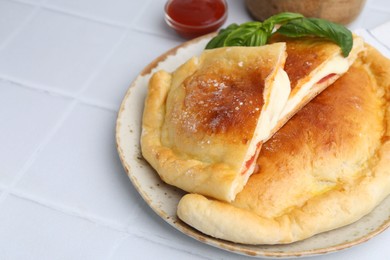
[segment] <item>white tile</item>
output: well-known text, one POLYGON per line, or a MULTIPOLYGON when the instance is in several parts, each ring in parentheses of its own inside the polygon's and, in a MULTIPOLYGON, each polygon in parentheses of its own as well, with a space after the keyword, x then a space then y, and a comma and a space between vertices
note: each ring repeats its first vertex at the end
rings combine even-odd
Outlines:
POLYGON ((139 197, 124 171, 118 158, 114 136, 116 113, 80 104, 75 107, 61 128, 42 151, 37 159, 15 188, 28 195, 48 200, 52 203, 59 204, 72 209, 82 215, 88 215, 101 219, 117 227, 125 226, 135 215, 139 209, 139 197))
MULTIPOLYGON (((203 243, 198 241, 193 238, 186 235, 171 226, 161 218, 143 201, 141 204, 141 209, 137 217, 128 227, 128 232, 137 234, 145 239, 147 239, 159 244, 163 245, 166 247, 175 248, 184 252, 190 252, 195 256, 202 258, 213 259, 240 259, 238 254, 232 253, 203 243)), ((175 259, 173 257, 167 259, 175 259)))
POLYGON ((134 23, 134 27, 141 31, 150 32, 161 36, 170 38, 181 42, 185 42, 186 40, 177 35, 176 32, 167 25, 164 20, 164 7, 167 0, 154 0, 149 2, 143 14, 138 17, 134 23))
POLYGON ((92 18, 106 20, 125 25, 129 26, 135 18, 147 3, 147 1, 140 1, 118 0, 111 1, 103 0, 50 0, 44 5, 51 7, 55 7, 61 9, 65 11, 76 13, 81 15, 85 15, 92 18))
POLYGON ((390 33, 389 35, 390 29, 390 19, 388 22, 381 25, 371 30, 371 32, 376 39, 377 39, 381 42, 388 47, 389 51, 390 49, 390 33))
POLYGON ((357 19, 347 26, 351 29, 356 29, 361 28, 370 29, 374 28, 387 21, 390 20, 390 13, 384 12, 380 12, 373 10, 370 6, 366 6, 363 10, 361 14, 357 17, 357 19))
POLYGON ((24 19, 31 13, 34 8, 30 6, 22 4, 16 2, 6 1, 0 1, 0 47, 8 37, 22 24, 24 19))
POLYGON ((123 32, 119 29, 74 17, 54 12, 44 10, 37 13, 33 20, 0 52, 0 75, 4 75, 10 78, 21 79, 32 84, 43 85, 54 88, 59 88, 64 91, 74 92, 80 89, 89 77, 99 65, 113 46, 117 43, 123 32))
POLYGON ((367 3, 368 6, 376 10, 385 11, 390 13, 390 5, 388 0, 368 0, 367 3))
POLYGON ((0 182, 4 185, 9 185, 29 158, 39 146, 46 136, 54 127, 70 102, 70 100, 64 98, 53 96, 47 93, 32 90, 0 80, 0 102, 2 109, 0 109, 0 155, 1 159, 0 170, 0 182))
POLYGON ((29 4, 38 5, 47 0, 14 0, 12 1, 22 2, 20 3, 25 3, 29 4))
POLYGON ((131 236, 122 242, 122 243, 112 256, 112 259, 120 260, 121 259, 184 259, 189 260, 202 259, 208 259, 197 255, 192 254, 189 252, 183 251, 163 245, 156 243, 135 236, 131 236))
POLYGON ((110 59, 100 71, 95 79, 91 83, 87 89, 83 94, 83 96, 100 100, 102 102, 110 104, 113 107, 119 107, 124 95, 130 84, 141 71, 145 67, 157 57, 179 44, 180 42, 157 37, 150 35, 143 35, 132 30, 127 37, 122 43, 110 59), (143 55, 139 55, 140 50, 149 50, 143 52, 143 55))
POLYGON ((0 245, 0 259, 107 259, 115 245, 123 237, 122 233, 98 225, 77 217, 67 215, 38 204, 13 196, 9 196, 0 206, 0 245))
POLYGON ((236 23, 239 24, 253 20, 246 8, 245 3, 244 1, 231 0, 227 0, 228 8, 228 15, 227 20, 224 25, 223 27, 225 27, 232 23, 236 23))

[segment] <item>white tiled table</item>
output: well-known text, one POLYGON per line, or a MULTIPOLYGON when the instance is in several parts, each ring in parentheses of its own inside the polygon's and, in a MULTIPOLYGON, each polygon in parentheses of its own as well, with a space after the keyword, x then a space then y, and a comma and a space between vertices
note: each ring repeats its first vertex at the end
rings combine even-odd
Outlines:
MULTIPOLYGON (((151 60, 183 41, 163 23, 163 8, 165 0, 134 1, 130 0, 0 0, 0 259, 236 259, 240 256, 205 245, 176 231, 157 216, 140 197, 128 179, 118 159, 114 137, 116 114, 122 98, 130 83, 151 60)), ((373 0, 368 2, 362 14, 349 28, 367 28, 360 32, 370 40, 376 37, 383 42, 382 50, 387 51, 390 46, 390 24, 381 25, 390 21, 390 2, 386 0, 373 0)), ((390 259, 390 229, 364 244, 331 255, 330 259, 390 259)), ((234 22, 241 23, 250 19, 241 0, 230 0, 228 24, 234 22)), ((315 259, 327 259, 326 255, 315 259)))

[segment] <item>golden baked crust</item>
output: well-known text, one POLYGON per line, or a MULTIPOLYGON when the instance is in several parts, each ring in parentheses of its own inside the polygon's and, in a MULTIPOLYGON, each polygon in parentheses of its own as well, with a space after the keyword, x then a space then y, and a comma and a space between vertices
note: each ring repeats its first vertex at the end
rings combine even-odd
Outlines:
POLYGON ((286 42, 288 55, 284 68, 289 77, 291 85, 291 91, 289 99, 284 109, 281 114, 281 119, 278 126, 274 130, 269 137, 270 137, 294 115, 298 111, 325 89, 345 73, 358 56, 364 49, 364 41, 360 36, 353 35, 353 47, 348 57, 343 57, 339 46, 327 40, 316 37, 292 38, 277 34, 272 37, 272 42, 286 42))
MULTIPOLYGON (((289 76, 293 96, 309 78, 307 76, 314 72, 323 66, 323 63, 330 59, 330 58, 341 53, 340 47, 333 43, 316 37, 292 38, 277 34, 272 37, 272 42, 286 42, 288 55, 285 66, 285 70, 289 76)), ((363 40, 358 36, 354 35, 354 43, 353 48, 348 58, 351 64, 353 63, 363 44, 363 40)))
POLYGON ((180 67, 172 74, 161 71, 152 76, 145 105, 141 140, 142 154, 166 183, 176 186, 186 191, 197 193, 227 201, 232 201, 245 184, 255 168, 255 162, 261 149, 262 143, 270 138, 291 116, 347 70, 352 61, 361 50, 360 38, 356 37, 353 50, 348 58, 342 57, 340 48, 333 43, 317 38, 310 38, 299 41, 291 40, 287 43, 288 54, 286 59, 286 42, 281 42, 259 47, 230 47, 204 51, 199 58, 194 57, 180 67), (286 73, 283 69, 287 58, 286 66, 294 81, 293 93, 286 73), (304 56, 305 49, 310 55, 304 56))
POLYGON ((204 51, 200 57, 191 59, 172 74, 161 71, 152 76, 145 104, 141 142, 143 155, 156 170, 164 181, 187 191, 196 192, 224 200, 231 201, 246 182, 249 175, 244 173, 243 167, 248 156, 248 149, 259 150, 261 143, 255 140, 254 135, 259 125, 259 118, 264 108, 271 105, 266 97, 275 88, 280 88, 280 84, 273 84, 281 74, 285 76, 282 104, 287 100, 290 90, 288 79, 283 70, 284 63, 286 58, 285 43, 278 43, 260 47, 233 47, 204 51))
POLYGON ((251 176, 246 186, 230 204, 208 199, 200 195, 190 194, 184 196, 178 206, 178 216, 185 222, 206 234, 238 243, 257 244, 270 244, 289 243, 309 237, 313 235, 352 223, 368 213, 390 193, 390 61, 384 57, 371 47, 368 47, 367 54, 361 57, 346 74, 306 106, 266 143, 264 144, 258 161, 259 171, 251 176))

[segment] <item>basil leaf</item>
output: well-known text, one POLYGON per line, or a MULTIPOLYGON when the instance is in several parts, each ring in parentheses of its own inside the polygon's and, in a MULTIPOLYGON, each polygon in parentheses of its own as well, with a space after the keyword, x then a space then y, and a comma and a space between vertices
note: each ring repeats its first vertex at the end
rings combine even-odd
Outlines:
POLYGON ((246 45, 244 46, 261 46, 266 44, 268 40, 268 35, 263 29, 259 29, 259 30, 254 31, 251 36, 246 39, 244 44, 246 45))
POLYGON ((347 57, 352 48, 353 44, 352 33, 345 27, 322 19, 314 18, 306 18, 300 14, 285 12, 270 17, 263 22, 252 21, 244 23, 240 25, 232 24, 225 29, 220 30, 219 34, 209 41, 205 49, 210 49, 228 46, 259 46, 264 45, 267 43, 273 32, 276 24, 281 24, 281 27, 275 32, 291 37, 316 36, 328 39, 334 42, 340 46, 344 56, 347 57))
POLYGON ((231 24, 226 28, 221 30, 218 35, 211 39, 207 44, 205 48, 206 49, 211 49, 220 47, 224 46, 224 42, 231 32, 240 27, 236 24, 231 24))
POLYGON ((276 24, 283 24, 292 20, 300 18, 304 18, 305 17, 301 14, 298 13, 284 12, 272 16, 268 18, 264 21, 264 24, 271 23, 275 25, 276 24))
MULTIPOLYGON (((240 28, 239 28, 230 33, 225 40, 224 45, 225 46, 247 46, 249 45, 245 44, 247 40, 251 38, 252 36, 256 34, 257 28, 255 27, 242 27, 240 28)), ((252 46, 254 45, 250 45, 248 46, 252 46)))
POLYGON ((240 27, 251 28, 260 28, 262 25, 262 23, 257 21, 253 21, 249 22, 246 22, 242 24, 240 24, 240 27))
POLYGON ((344 56, 347 57, 352 49, 353 44, 353 40, 352 33, 342 25, 336 24, 322 19, 316 18, 302 18, 293 20, 281 26, 276 32, 285 35, 289 37, 300 37, 312 35, 326 38, 334 42, 339 45, 341 49, 344 56))
POLYGON ((258 46, 265 45, 272 34, 275 24, 285 23, 294 19, 302 18, 303 16, 301 14, 285 12, 272 16, 263 22, 253 21, 244 23, 239 25, 235 24, 230 25, 225 29, 220 30, 219 34, 210 40, 207 44, 205 48, 210 49, 221 47, 230 46, 258 46))

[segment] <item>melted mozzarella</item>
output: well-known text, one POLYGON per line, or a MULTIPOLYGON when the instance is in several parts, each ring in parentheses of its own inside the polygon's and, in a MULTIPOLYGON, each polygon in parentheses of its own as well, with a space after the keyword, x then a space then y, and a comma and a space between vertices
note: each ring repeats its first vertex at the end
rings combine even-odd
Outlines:
POLYGON ((305 97, 309 95, 315 85, 323 78, 331 74, 336 74, 335 76, 345 73, 349 67, 349 61, 340 55, 333 58, 326 63, 319 69, 312 74, 314 74, 309 81, 302 85, 298 92, 289 98, 291 90, 290 83, 287 73, 281 69, 277 72, 269 92, 268 99, 263 107, 258 123, 244 160, 240 171, 243 175, 245 183, 253 171, 255 167, 257 159, 261 146, 259 148, 258 144, 268 139, 273 130, 277 125, 280 119, 290 114, 300 103, 305 97), (247 162, 254 157, 256 157, 248 167, 247 162))
POLYGON ((345 58, 340 55, 337 55, 327 62, 321 67, 323 68, 318 69, 312 73, 313 75, 309 81, 302 85, 300 89, 293 96, 289 98, 280 118, 282 118, 290 114, 300 103, 304 98, 308 96, 311 91, 313 90, 313 86, 317 84, 322 79, 331 74, 336 74, 335 77, 344 73, 348 70, 349 66, 349 61, 345 58))
POLYGON ((245 182, 249 177, 254 170, 261 146, 259 143, 261 143, 269 136, 271 132, 278 122, 281 113, 288 99, 291 90, 290 86, 290 82, 287 73, 283 69, 279 69, 276 74, 269 90, 268 101, 266 101, 261 112, 254 134, 250 143, 240 172, 245 174, 245 182), (248 167, 247 162, 252 159, 252 162, 248 167), (253 161, 253 157, 255 158, 253 161))

